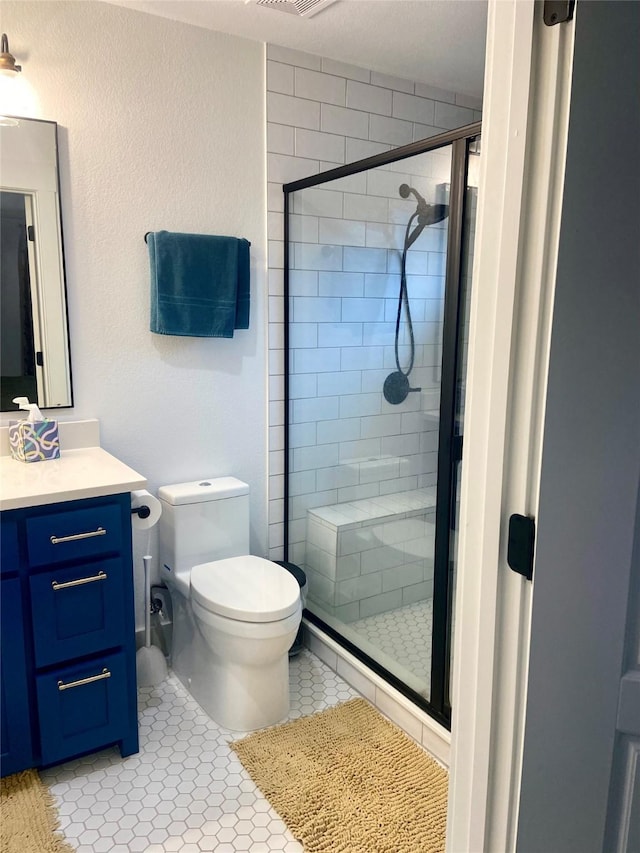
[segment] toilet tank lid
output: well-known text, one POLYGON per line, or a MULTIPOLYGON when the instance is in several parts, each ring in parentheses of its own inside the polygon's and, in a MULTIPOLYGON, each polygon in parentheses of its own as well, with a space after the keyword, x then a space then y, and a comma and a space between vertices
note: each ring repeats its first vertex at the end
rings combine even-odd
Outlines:
POLYGON ((163 486, 158 489, 158 497, 167 503, 173 505, 191 504, 245 495, 249 493, 249 485, 234 477, 219 477, 200 480, 178 484, 163 486))

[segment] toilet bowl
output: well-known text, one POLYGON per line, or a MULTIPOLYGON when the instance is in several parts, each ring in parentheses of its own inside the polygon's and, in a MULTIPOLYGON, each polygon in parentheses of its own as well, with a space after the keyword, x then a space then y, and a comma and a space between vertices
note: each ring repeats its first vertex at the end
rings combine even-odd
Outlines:
POLYGON ((212 719, 226 728, 237 731, 249 731, 271 725, 285 718, 289 712, 288 651, 300 626, 302 611, 299 583, 285 568, 260 557, 239 553, 248 537, 248 486, 233 478, 222 478, 160 488, 158 495, 164 503, 160 529, 161 573, 171 594, 173 609, 172 669, 191 694, 212 719), (201 560, 208 555, 215 558, 205 562, 201 560))

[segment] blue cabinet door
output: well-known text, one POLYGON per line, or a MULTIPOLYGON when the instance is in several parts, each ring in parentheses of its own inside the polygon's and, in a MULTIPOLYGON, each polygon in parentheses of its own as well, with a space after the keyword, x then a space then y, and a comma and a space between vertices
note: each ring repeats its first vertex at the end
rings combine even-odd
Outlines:
POLYGON ((0 574, 4 575, 17 573, 19 568, 19 556, 17 526, 16 522, 11 520, 7 520, 3 517, 1 522, 0 541, 0 574))
POLYGON ((2 650, 0 724, 0 775, 4 776, 31 767, 33 763, 29 704, 27 688, 27 677, 20 591, 20 579, 15 578, 2 580, 0 592, 0 642, 2 650))

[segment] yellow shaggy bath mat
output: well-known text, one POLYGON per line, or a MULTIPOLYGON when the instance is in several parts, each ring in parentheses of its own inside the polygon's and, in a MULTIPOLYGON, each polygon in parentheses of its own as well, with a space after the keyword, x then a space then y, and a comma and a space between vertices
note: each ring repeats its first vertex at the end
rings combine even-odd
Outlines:
POLYGON ((407 736, 362 699, 354 699, 317 714, 255 733, 231 745, 252 778, 308 853, 442 853, 445 844, 448 774, 407 736))
POLYGON ((42 782, 35 770, 26 770, 0 780, 0 853, 73 853, 73 849, 56 831, 58 823, 53 796, 42 782))

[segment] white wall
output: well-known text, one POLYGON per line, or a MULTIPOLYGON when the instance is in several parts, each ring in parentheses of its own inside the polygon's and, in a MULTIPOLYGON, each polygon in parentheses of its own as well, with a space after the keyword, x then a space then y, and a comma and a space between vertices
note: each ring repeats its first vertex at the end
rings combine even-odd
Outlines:
MULTIPOLYGON (((231 473, 249 481, 252 489, 252 552, 266 554, 266 282, 264 45, 106 4, 90 2, 5 2, 2 7, 2 28, 24 69, 17 89, 23 105, 9 102, 5 90, 0 90, 0 110, 59 122, 61 182, 75 407, 57 415, 69 419, 99 417, 103 447, 148 478, 151 491, 161 484, 231 473), (251 241, 251 329, 237 332, 233 340, 166 337, 149 333, 149 274, 144 232, 162 229, 242 236, 251 241)), ((147 544, 136 542, 140 554, 147 544)))

